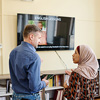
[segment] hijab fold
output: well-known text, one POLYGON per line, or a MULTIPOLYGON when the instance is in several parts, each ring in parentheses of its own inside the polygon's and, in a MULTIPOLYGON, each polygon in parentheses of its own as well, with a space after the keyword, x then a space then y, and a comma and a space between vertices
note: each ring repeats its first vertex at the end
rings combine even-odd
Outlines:
POLYGON ((88 79, 93 79, 97 77, 99 65, 97 60, 96 56, 93 51, 89 46, 85 45, 81 45, 79 46, 80 48, 80 56, 78 66, 75 70, 74 68, 74 72, 78 73, 84 77, 88 79))

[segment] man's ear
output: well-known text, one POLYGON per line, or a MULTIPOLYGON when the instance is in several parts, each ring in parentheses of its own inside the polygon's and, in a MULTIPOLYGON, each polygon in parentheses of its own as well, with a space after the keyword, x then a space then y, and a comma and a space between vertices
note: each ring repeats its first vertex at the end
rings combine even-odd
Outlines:
POLYGON ((30 34, 29 37, 30 40, 33 40, 34 36, 33 34, 30 34))

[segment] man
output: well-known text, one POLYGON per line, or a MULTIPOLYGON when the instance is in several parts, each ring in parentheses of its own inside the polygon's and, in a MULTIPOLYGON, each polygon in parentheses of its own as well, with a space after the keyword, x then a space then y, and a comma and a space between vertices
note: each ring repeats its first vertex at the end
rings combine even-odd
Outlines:
POLYGON ((47 45, 47 37, 46 30, 42 30, 44 29, 41 21, 39 21, 37 26, 41 29, 42 32, 40 41, 42 41, 38 44, 41 45, 47 45))
POLYGON ((43 26, 41 21, 38 22, 38 26, 42 31, 43 26))
POLYGON ((45 79, 47 78, 42 79, 42 81, 41 82, 40 76, 40 72, 41 60, 39 56, 36 52, 35 48, 37 47, 40 42, 41 35, 41 31, 37 26, 33 25, 27 25, 24 30, 23 35, 24 41, 18 46, 14 49, 12 51, 10 54, 9 65, 11 78, 12 84, 12 88, 14 92, 13 95, 13 100, 20 100, 24 99, 31 100, 40 100, 40 98, 39 91, 47 86, 49 82, 49 81, 45 79))

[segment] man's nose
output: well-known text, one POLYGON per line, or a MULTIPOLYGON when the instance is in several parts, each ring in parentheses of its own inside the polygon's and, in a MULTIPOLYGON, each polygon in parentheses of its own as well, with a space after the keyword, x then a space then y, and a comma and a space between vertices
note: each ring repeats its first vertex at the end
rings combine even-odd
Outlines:
POLYGON ((38 42, 39 43, 41 43, 40 39, 38 42))

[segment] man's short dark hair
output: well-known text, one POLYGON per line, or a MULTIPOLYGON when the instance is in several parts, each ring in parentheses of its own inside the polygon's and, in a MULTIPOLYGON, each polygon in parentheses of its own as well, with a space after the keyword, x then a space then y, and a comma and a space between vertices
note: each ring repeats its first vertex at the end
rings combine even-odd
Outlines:
POLYGON ((42 21, 37 22, 40 23, 42 24, 42 21))
POLYGON ((27 37, 29 33, 34 32, 32 33, 41 32, 41 28, 40 30, 36 25, 26 25, 24 29, 23 36, 23 37, 27 37))

